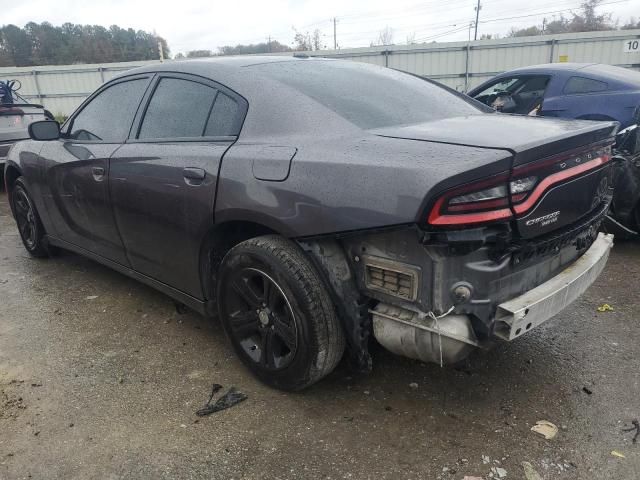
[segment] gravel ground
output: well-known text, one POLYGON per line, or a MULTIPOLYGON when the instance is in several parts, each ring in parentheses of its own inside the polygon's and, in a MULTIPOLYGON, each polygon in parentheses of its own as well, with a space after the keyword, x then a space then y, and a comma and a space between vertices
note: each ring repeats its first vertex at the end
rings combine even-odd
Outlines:
POLYGON ((4 196, 0 196, 0 479, 37 478, 89 479, 94 478, 186 479, 271 478, 413 478, 461 480, 465 477, 525 479, 522 462, 529 462, 543 479, 640 479, 640 449, 622 429, 640 416, 638 298, 640 271, 640 244, 618 243, 603 274, 587 294, 553 320, 513 342, 473 356, 464 367, 440 369, 376 350, 372 375, 353 378, 342 364, 328 379, 300 394, 284 394, 261 385, 236 360, 218 323, 192 313, 178 314, 170 298, 71 252, 48 260, 31 259, 22 247, 4 196), (212 382, 244 391, 250 399, 230 409, 201 419, 193 413, 206 402, 212 382), (549 420, 561 429, 550 441, 529 430, 539 420, 549 420), (615 310, 601 313, 595 309, 606 302, 615 310))

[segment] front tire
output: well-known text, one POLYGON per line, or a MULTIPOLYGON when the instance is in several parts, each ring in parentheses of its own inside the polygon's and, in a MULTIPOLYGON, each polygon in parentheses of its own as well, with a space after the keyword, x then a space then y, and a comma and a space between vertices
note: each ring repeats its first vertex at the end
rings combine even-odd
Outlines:
POLYGON ((312 263, 295 243, 276 235, 267 235, 245 241, 232 248, 223 259, 219 272, 217 294, 220 317, 224 328, 236 352, 244 364, 262 381, 270 386, 287 391, 300 390, 313 384, 329 374, 339 363, 345 349, 345 337, 327 288, 312 263))
POLYGON ((16 182, 11 193, 11 203, 21 239, 25 248, 32 256, 40 258, 50 256, 47 248, 44 229, 35 206, 23 182, 19 177, 16 182))

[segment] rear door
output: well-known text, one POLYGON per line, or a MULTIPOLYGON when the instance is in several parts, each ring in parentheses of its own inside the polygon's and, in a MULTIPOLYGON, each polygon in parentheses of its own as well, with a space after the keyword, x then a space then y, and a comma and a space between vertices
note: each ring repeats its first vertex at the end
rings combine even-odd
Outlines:
POLYGON ((65 126, 62 138, 56 141, 44 142, 40 155, 44 170, 46 184, 47 208, 55 229, 55 236, 84 249, 126 266, 127 261, 121 240, 116 227, 110 203, 108 185, 110 157, 128 137, 137 109, 150 82, 151 75, 139 75, 124 78, 106 86, 93 95, 70 120, 65 126))
POLYGON ((578 75, 573 75, 568 77, 559 90, 558 94, 545 100, 543 108, 543 115, 570 118, 587 118, 600 119, 615 118, 617 114, 607 115, 611 110, 615 111, 616 100, 612 94, 608 92, 609 86, 607 82, 578 75))
POLYGON ((198 298, 203 296, 199 273, 201 244, 206 233, 213 225, 214 200, 219 168, 222 157, 235 140, 239 132, 247 106, 243 99, 223 86, 199 77, 181 74, 167 73, 158 75, 144 110, 139 115, 129 141, 111 157, 111 192, 116 220, 132 266, 137 271, 198 298))

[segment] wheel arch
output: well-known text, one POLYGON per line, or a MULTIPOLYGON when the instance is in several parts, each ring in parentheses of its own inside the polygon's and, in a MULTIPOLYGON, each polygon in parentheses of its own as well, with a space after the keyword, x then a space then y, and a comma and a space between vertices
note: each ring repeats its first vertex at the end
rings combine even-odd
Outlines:
POLYGON ((228 251, 236 245, 248 239, 267 234, 279 234, 281 233, 261 223, 245 220, 230 220, 213 225, 205 235, 200 245, 200 276, 204 299, 211 305, 215 300, 216 277, 218 268, 222 260, 228 251))
POLYGON ((6 165, 4 174, 4 178, 5 188, 8 196, 10 208, 13 215, 13 204, 11 201, 11 194, 18 178, 22 176, 22 172, 18 166, 11 162, 6 165))

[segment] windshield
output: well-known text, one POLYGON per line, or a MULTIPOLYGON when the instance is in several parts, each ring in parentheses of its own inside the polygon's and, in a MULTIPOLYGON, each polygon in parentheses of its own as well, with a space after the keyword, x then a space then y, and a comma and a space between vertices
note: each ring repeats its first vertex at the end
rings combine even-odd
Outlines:
POLYGON ((351 62, 316 60, 309 59, 296 62, 285 62, 261 64, 250 67, 258 69, 270 77, 295 89, 318 102, 359 127, 365 129, 376 128, 394 125, 418 123, 458 116, 482 113, 480 109, 472 104, 471 100, 416 76, 385 68, 351 62))

